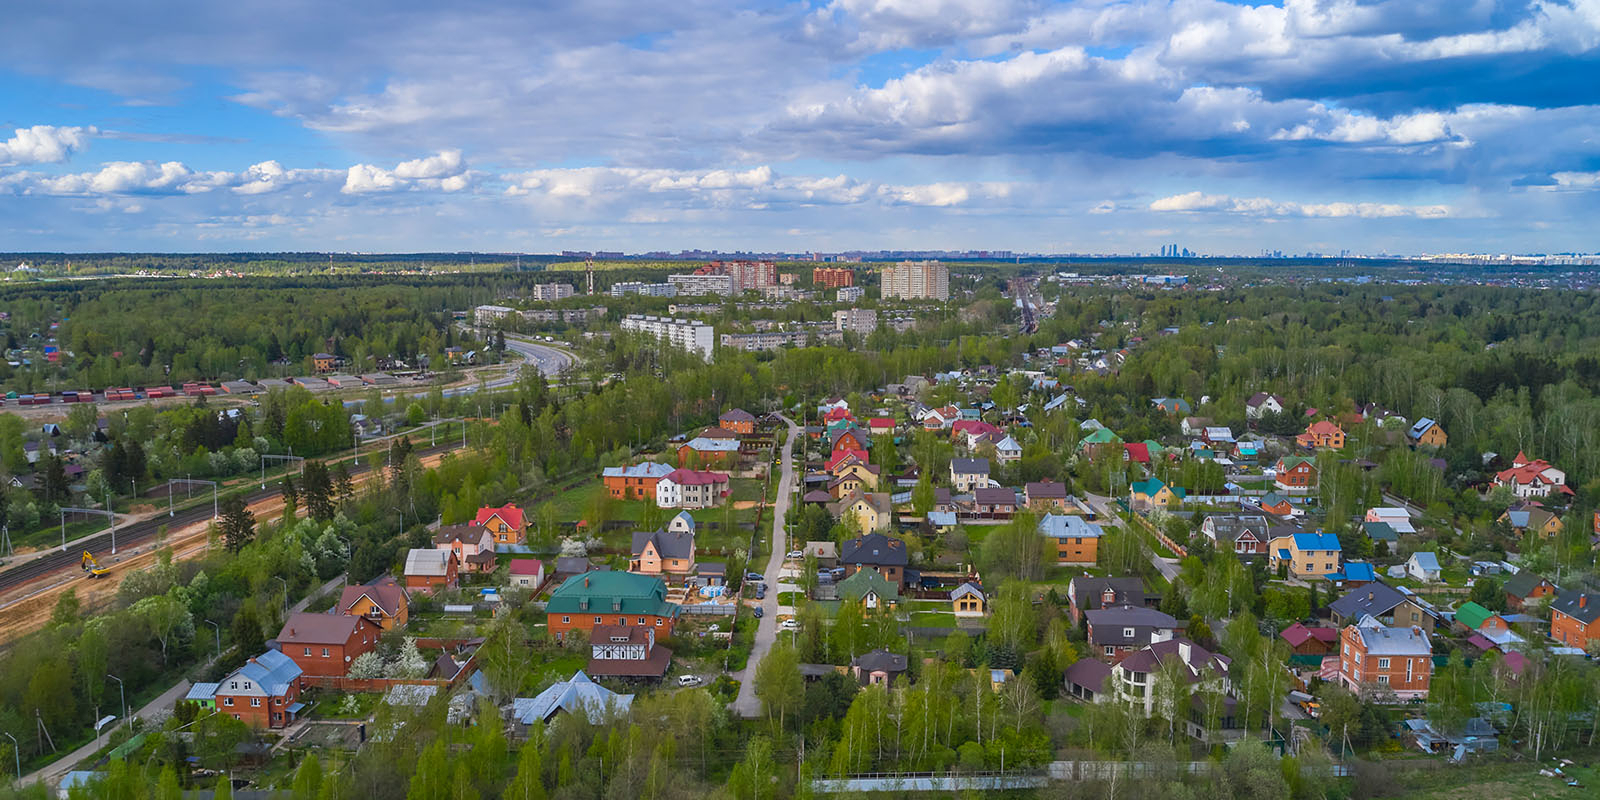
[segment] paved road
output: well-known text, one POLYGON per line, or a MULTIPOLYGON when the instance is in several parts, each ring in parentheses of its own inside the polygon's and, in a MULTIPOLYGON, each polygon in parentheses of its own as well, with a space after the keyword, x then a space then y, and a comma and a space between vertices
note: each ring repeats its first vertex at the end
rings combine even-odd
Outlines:
MULTIPOLYGON (((37 771, 24 776, 21 783, 25 786, 41 780, 54 787, 69 772, 100 749, 106 743, 103 736, 96 739, 37 771)), ((170 714, 176 702, 187 694, 193 685, 187 680, 181 680, 148 704, 133 712, 133 718, 150 720, 170 714)), ((291 606, 291 612, 304 611, 311 598, 339 586, 345 581, 342 575, 309 592, 306 597, 291 606)), ((119 701, 120 696, 108 688, 104 701, 106 713, 120 713, 120 708, 114 708, 119 701)), ((202 625, 202 630, 209 634, 211 628, 202 625)))
POLYGON ((778 591, 777 581, 782 569, 787 544, 784 539, 784 525, 795 483, 793 459, 793 447, 798 438, 799 429, 793 421, 780 415, 787 428, 787 438, 782 449, 780 479, 773 508, 773 522, 769 561, 763 573, 769 590, 761 605, 764 615, 759 621, 752 651, 745 670, 733 675, 740 683, 740 692, 731 707, 734 713, 746 718, 758 717, 762 710, 760 700, 755 696, 754 678, 758 666, 777 639, 778 591))
MULTIPOLYGON (((1086 493, 1085 497, 1102 521, 1116 521, 1120 525, 1120 509, 1111 497, 1107 497, 1086 493)), ((1175 581, 1180 571, 1177 560, 1164 558, 1160 556, 1152 549, 1149 556, 1152 564, 1170 582, 1175 581)))
MULTIPOLYGON (((556 377, 575 362, 575 356, 567 351, 510 335, 506 335, 506 348, 522 356, 523 361, 503 375, 486 381, 484 387, 491 390, 510 387, 518 381, 523 370, 531 366, 535 368, 547 378, 556 377)), ((480 388, 476 384, 445 389, 442 393, 446 397, 471 394, 480 388)))

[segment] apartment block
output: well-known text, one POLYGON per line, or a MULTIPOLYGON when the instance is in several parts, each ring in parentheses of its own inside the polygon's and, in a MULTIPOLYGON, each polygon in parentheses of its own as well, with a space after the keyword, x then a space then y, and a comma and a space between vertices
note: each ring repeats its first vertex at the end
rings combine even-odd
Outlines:
POLYGON ((912 300, 928 299, 944 301, 949 299, 949 269, 939 261, 928 260, 917 262, 907 260, 885 268, 882 280, 882 297, 886 299, 894 298, 912 300))
POLYGON ((532 291, 532 299, 536 301, 553 301, 571 297, 575 294, 574 288, 571 284, 557 283, 534 284, 532 291))
POLYGON ((670 283, 647 283, 632 281, 628 282, 621 282, 611 285, 609 292, 612 297, 621 297, 631 294, 636 294, 648 296, 673 297, 677 296, 677 287, 670 283))
POLYGON ((674 346, 700 354, 707 361, 712 360, 715 343, 715 332, 711 325, 697 321, 649 315, 626 315, 621 324, 621 330, 648 334, 674 346))
POLYGON ((709 295, 732 296, 738 291, 734 277, 727 274, 681 274, 668 276, 668 281, 675 289, 676 296, 696 296, 709 295))
POLYGON ((854 269, 839 267, 819 267, 813 269, 813 284, 819 288, 833 288, 854 287, 854 269))
POLYGON ((876 330, 878 323, 878 315, 876 310, 853 308, 834 311, 833 315, 834 327, 841 332, 851 332, 863 335, 869 334, 876 330))

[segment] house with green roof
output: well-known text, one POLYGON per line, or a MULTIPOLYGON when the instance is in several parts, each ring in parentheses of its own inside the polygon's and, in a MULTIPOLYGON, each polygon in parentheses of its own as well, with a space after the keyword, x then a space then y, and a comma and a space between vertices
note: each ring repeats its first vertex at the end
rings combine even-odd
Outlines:
POLYGON ((1316 487, 1318 480, 1318 472, 1315 460, 1299 456, 1285 456, 1280 458, 1275 466, 1274 484, 1278 490, 1288 494, 1306 494, 1316 487))
POLYGON ((1118 448, 1122 445, 1123 441, 1118 435, 1109 429, 1101 427, 1095 430, 1079 442, 1078 450, 1093 457, 1108 448, 1118 448))
POLYGON ((1473 601, 1468 601, 1457 608, 1454 614, 1454 622, 1469 632, 1497 632, 1509 630, 1509 624, 1501 617, 1485 607, 1473 601))
POLYGON ((552 594, 546 608, 550 633, 559 640, 569 631, 578 630, 586 639, 596 625, 649 628, 659 638, 670 636, 681 613, 681 606, 666 600, 666 584, 658 577, 618 571, 591 571, 568 578, 552 594))
POLYGON ((892 583, 876 570, 858 570, 837 584, 835 593, 841 602, 859 603, 865 611, 891 608, 899 603, 899 587, 892 583))
POLYGON ((1181 504, 1186 494, 1185 489, 1169 487, 1158 478, 1153 477, 1134 483, 1130 486, 1130 509, 1142 512, 1157 508, 1167 509, 1176 504, 1181 504))

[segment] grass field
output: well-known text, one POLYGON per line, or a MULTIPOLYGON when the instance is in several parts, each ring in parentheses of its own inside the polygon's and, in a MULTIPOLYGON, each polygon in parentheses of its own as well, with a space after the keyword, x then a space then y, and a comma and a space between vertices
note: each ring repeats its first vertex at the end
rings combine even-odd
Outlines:
POLYGON ((1493 763, 1427 770, 1392 770, 1392 784, 1398 791, 1390 796, 1414 800, 1509 800, 1525 798, 1593 798, 1600 795, 1600 771, 1593 767, 1569 767, 1564 770, 1570 777, 1577 778, 1582 787, 1568 787, 1564 780, 1539 775, 1537 766, 1530 764, 1493 763))

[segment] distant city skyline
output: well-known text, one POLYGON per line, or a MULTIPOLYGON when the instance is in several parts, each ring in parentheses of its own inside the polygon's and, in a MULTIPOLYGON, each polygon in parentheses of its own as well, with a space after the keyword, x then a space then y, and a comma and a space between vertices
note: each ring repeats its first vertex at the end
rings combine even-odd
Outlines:
POLYGON ((522 9, 480 0, 444 5, 407 0, 321 4, 161 0, 135 5, 65 2, 8 9, 8 62, 0 70, 0 248, 15 251, 651 252, 697 248, 774 253, 868 250, 963 251, 989 245, 1042 254, 1328 254, 1332 256, 1595 253, 1600 199, 1600 5, 1590 0, 1080 0, 804 0, 800 2, 604 2, 522 9))

